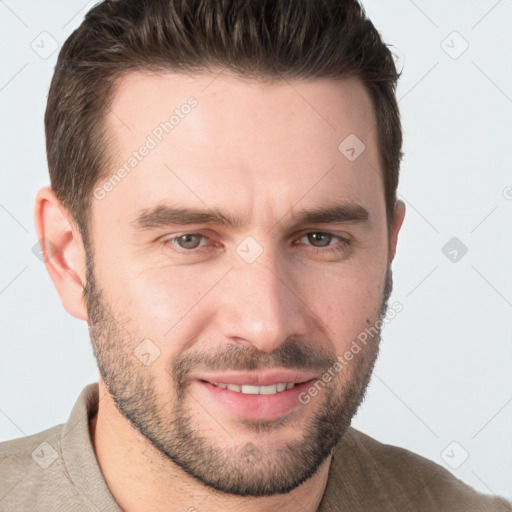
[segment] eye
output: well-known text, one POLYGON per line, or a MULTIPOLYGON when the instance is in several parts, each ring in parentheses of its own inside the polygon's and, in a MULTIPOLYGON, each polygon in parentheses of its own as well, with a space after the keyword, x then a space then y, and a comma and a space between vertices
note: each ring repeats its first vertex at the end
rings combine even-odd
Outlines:
POLYGON ((302 238, 307 237, 309 242, 313 241, 319 243, 319 247, 324 247, 329 245, 330 241, 332 241, 333 237, 333 235, 328 233, 320 232, 313 232, 305 234, 302 238))
MULTIPOLYGON (((341 236, 326 232, 308 232, 299 238, 300 241, 307 238, 307 242, 303 244, 309 246, 308 250, 321 254, 346 250, 350 244, 350 241, 345 239, 341 236), (338 241, 338 244, 332 244, 333 241, 338 241)), ((186 233, 168 239, 163 243, 173 245, 178 253, 191 253, 202 250, 211 240, 208 236, 198 233, 186 233), (206 243, 201 243, 203 241, 206 243)))
POLYGON ((167 243, 171 243, 178 246, 179 248, 187 250, 192 250, 196 249, 200 247, 200 240, 205 239, 210 240, 206 236, 201 234, 195 233, 190 233, 177 236, 168 240, 167 243))
POLYGON ((330 233, 324 232, 309 232, 302 236, 300 240, 307 238, 308 242, 313 242, 313 244, 319 244, 317 245, 312 245, 311 248, 314 252, 321 253, 340 251, 344 250, 350 245, 349 241, 341 237, 341 236, 330 233), (334 240, 338 240, 342 243, 336 245, 329 244, 334 240))

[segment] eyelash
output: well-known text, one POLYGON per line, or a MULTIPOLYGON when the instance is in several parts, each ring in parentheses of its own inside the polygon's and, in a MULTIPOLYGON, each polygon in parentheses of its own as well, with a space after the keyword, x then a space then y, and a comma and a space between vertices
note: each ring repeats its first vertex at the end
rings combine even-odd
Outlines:
MULTIPOLYGON (((337 253, 346 250, 350 244, 350 241, 332 233, 319 231, 313 231, 303 234, 300 239, 309 234, 318 234, 327 235, 339 239, 342 245, 326 246, 325 248, 321 248, 310 246, 310 249, 316 254, 337 253)), ((210 241, 210 237, 207 236, 200 233, 185 233, 163 241, 165 245, 173 245, 176 241, 184 236, 191 235, 203 237, 205 240, 210 241)), ((176 251, 180 254, 190 254, 200 252, 205 246, 192 249, 182 249, 176 251)))

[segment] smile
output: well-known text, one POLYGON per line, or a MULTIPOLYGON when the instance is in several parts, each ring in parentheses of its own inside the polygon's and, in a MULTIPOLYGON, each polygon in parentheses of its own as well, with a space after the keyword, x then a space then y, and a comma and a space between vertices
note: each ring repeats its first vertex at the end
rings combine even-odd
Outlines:
POLYGON ((213 382, 213 386, 214 385, 220 388, 245 394, 256 395, 271 395, 285 391, 291 389, 295 386, 295 382, 283 383, 279 383, 272 385, 261 386, 249 385, 233 384, 221 383, 213 382))

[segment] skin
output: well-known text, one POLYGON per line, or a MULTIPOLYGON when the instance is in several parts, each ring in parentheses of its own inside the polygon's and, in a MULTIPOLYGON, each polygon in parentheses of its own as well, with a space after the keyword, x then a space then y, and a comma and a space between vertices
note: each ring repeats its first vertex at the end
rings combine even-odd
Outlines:
POLYGON ((320 376, 364 329, 372 325, 384 314, 391 287, 391 265, 405 212, 404 202, 398 201, 390 231, 387 226, 384 193, 377 146, 374 114, 369 96, 358 80, 281 81, 271 84, 242 80, 226 73, 190 76, 131 72, 120 83, 107 117, 115 165, 104 174, 107 180, 143 143, 154 128, 193 95, 198 105, 111 191, 91 203, 91 246, 94 264, 87 268, 85 247, 73 219, 47 186, 36 197, 35 218, 38 237, 51 239, 53 252, 45 264, 68 313, 89 323, 92 345, 100 368, 98 413, 90 422, 91 437, 100 468, 115 499, 124 510, 172 510, 244 511, 291 510, 317 511, 326 485, 332 450, 361 403, 378 353, 378 335, 307 405, 298 404, 288 413, 270 422, 245 421, 208 397, 193 377, 219 364, 228 368, 302 367, 320 376), (218 208, 246 222, 239 228, 215 225, 169 226, 139 230, 132 223, 139 213, 166 200, 201 209, 218 208), (296 211, 345 202, 357 203, 369 211, 369 222, 292 226, 296 211), (356 134, 367 149, 352 162, 337 149, 348 134, 356 134), (264 251, 253 263, 247 263, 235 250, 250 235, 264 251), (149 339, 160 355, 148 367, 133 355, 142 340, 149 339), (330 252, 307 233, 330 233, 329 247, 343 245, 337 235, 351 242, 340 251, 330 252), (202 247, 191 251, 170 238, 189 233, 207 236, 194 239, 202 247))

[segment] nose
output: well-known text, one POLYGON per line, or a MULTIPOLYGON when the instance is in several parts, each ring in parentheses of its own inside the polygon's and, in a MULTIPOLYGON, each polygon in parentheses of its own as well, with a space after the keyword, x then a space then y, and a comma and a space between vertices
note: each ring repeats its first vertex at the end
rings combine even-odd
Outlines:
POLYGON ((308 309, 305 298, 300 296, 300 291, 291 269, 285 270, 282 265, 278 266, 275 257, 265 257, 251 263, 240 261, 236 262, 219 289, 217 315, 218 327, 223 338, 239 344, 251 345, 263 351, 271 352, 292 336, 302 337, 306 334, 308 309))

